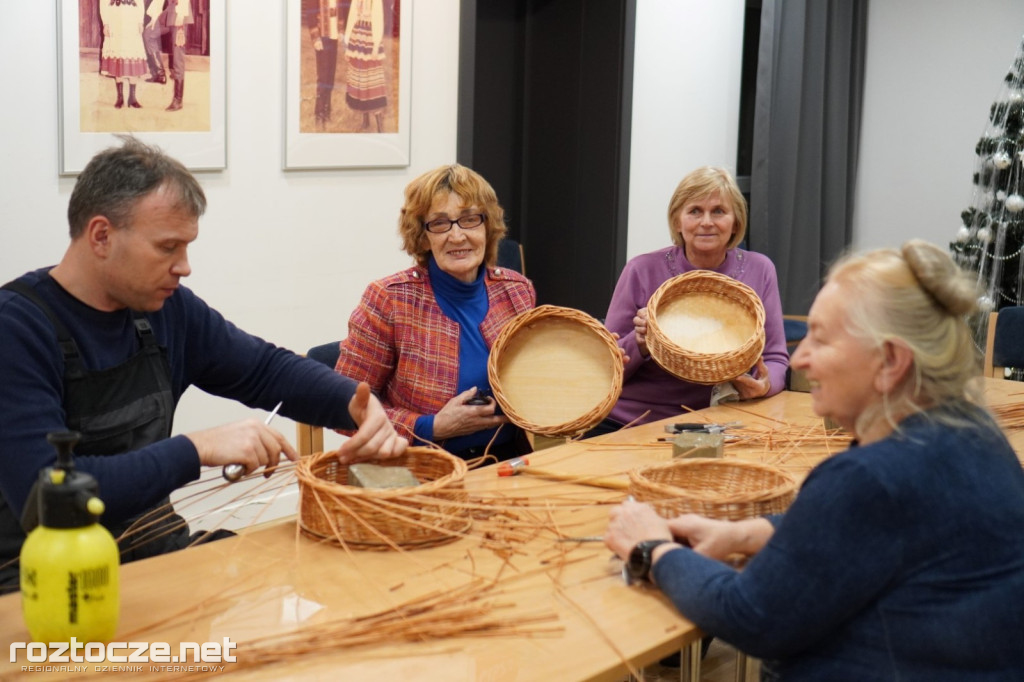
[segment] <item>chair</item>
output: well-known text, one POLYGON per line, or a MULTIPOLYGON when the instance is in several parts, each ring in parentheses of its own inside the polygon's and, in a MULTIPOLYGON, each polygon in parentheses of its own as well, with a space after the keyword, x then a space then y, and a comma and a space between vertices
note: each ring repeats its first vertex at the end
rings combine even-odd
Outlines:
MULTIPOLYGON (((807 315, 784 315, 784 329, 786 340, 787 350, 791 357, 800 341, 807 335, 807 315)), ((810 387, 802 371, 794 370, 791 366, 787 369, 786 388, 793 391, 808 392, 810 387)))
POLYGON ((806 315, 783 315, 784 331, 786 340, 787 350, 791 353, 806 335, 808 328, 806 315))
MULTIPOLYGON (((322 427, 296 422, 296 448, 300 457, 323 451, 324 447, 324 439, 322 427)), ((336 364, 340 351, 339 347, 340 341, 335 341, 310 348, 306 355, 310 358, 319 361, 333 369, 336 364)))
POLYGON ((1024 306, 1004 307, 997 312, 990 313, 987 330, 986 347, 984 357, 983 375, 987 377, 1005 378, 1005 367, 1024 368, 1024 306))
POLYGON ((508 238, 503 238, 498 244, 497 266, 513 270, 525 275, 524 256, 523 246, 516 240, 508 238))
POLYGON ((316 346, 310 348, 306 355, 308 357, 319 361, 333 369, 336 365, 340 352, 340 340, 316 346))

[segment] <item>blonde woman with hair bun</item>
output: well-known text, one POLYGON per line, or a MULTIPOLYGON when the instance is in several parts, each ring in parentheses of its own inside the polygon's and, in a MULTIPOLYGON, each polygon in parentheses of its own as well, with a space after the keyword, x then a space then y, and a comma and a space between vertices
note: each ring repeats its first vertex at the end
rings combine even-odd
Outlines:
POLYGON ((965 316, 973 311, 977 295, 971 280, 936 246, 915 239, 901 247, 846 256, 834 265, 809 314, 809 332, 792 357, 792 366, 807 374, 814 413, 837 421, 856 438, 853 447, 820 463, 807 477, 794 503, 784 515, 734 522, 709 520, 692 514, 665 521, 648 506, 630 501, 613 510, 604 541, 619 556, 627 559, 640 542, 648 540, 652 580, 701 631, 723 638, 763 661, 763 680, 877 680, 939 682, 1024 679, 1024 469, 1005 436, 978 400, 979 364, 965 316), (752 556, 742 573, 719 560, 736 553, 752 556))

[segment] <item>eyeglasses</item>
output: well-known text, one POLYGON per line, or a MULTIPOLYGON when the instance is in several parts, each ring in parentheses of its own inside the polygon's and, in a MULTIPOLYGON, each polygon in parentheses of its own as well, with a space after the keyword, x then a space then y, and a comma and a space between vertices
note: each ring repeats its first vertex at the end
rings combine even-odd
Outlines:
POLYGON ((476 228, 483 224, 486 216, 483 214, 469 214, 453 220, 442 218, 435 219, 424 223, 423 226, 427 231, 436 234, 446 233, 451 230, 454 225, 458 225, 462 230, 468 230, 476 228))

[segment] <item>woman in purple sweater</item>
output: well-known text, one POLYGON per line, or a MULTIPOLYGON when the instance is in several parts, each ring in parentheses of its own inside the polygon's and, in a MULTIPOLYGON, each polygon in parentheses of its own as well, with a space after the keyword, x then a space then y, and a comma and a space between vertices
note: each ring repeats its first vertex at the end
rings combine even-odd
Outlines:
POLYGON ((751 287, 762 300, 765 310, 765 347, 763 355, 751 372, 731 381, 740 400, 774 395, 784 388, 788 360, 776 272, 773 263, 764 255, 736 248, 745 237, 747 221, 746 203, 732 176, 725 169, 702 167, 688 174, 678 185, 671 199, 668 211, 669 232, 673 242, 672 246, 635 257, 627 263, 617 283, 605 320, 608 329, 619 336, 619 344, 629 359, 625 366, 621 397, 607 419, 592 434, 612 431, 626 424, 646 423, 678 415, 686 408, 701 409, 711 405, 713 387, 683 381, 664 370, 650 357, 646 344, 648 299, 664 281, 692 270, 704 269, 727 275, 751 287))

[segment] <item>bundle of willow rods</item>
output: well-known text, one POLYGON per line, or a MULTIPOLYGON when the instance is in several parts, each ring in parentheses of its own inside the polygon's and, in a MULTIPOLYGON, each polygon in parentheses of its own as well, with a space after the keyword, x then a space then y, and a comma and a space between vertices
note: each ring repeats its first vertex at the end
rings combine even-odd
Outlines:
POLYGON ((371 614, 333 619, 312 625, 305 625, 292 632, 238 642, 235 662, 225 664, 223 671, 207 670, 160 671, 148 677, 179 680, 204 679, 215 674, 236 673, 267 665, 308 659, 311 655, 389 644, 436 641, 457 637, 549 637, 563 635, 564 627, 553 623, 558 620, 557 614, 549 609, 524 612, 517 610, 514 603, 502 599, 501 585, 494 581, 475 579, 460 587, 439 590, 371 614))

